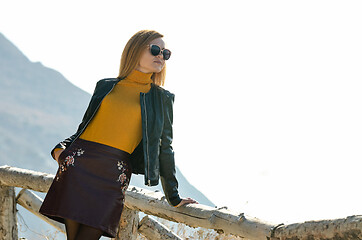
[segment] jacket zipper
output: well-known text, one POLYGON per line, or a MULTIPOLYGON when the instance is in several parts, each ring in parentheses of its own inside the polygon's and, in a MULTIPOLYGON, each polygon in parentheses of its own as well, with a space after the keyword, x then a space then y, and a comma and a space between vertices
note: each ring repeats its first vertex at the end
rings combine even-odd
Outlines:
POLYGON ((85 125, 80 132, 68 147, 69 148, 75 141, 75 140, 79 138, 79 137, 83 132, 88 125, 90 121, 91 121, 95 114, 98 110, 104 98, 112 91, 114 87, 117 83, 112 86, 112 87, 102 99, 93 113, 91 117, 85 125))
POLYGON ((144 113, 145 111, 145 131, 146 143, 146 147, 147 163, 147 168, 148 176, 147 174, 148 180, 148 186, 151 186, 151 182, 149 178, 149 170, 150 166, 149 159, 148 138, 148 134, 147 117, 147 109, 145 99, 145 95, 147 94, 143 93, 144 113))

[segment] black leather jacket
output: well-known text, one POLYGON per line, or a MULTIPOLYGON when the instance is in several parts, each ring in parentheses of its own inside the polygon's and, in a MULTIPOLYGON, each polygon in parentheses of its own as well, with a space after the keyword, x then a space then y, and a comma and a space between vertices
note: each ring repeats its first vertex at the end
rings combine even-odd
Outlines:
MULTIPOLYGON (((131 155, 132 171, 136 174, 144 174, 145 184, 149 186, 154 186, 158 184, 160 178, 165 195, 167 200, 171 205, 175 206, 180 203, 181 199, 178 193, 178 183, 175 174, 174 152, 171 145, 172 141, 173 105, 174 98, 174 94, 152 83, 149 93, 140 93, 140 98, 142 122, 142 128, 143 136, 142 140, 131 155)), ((76 133, 58 144, 54 148, 51 152, 52 157, 55 148, 67 148, 82 134, 97 111, 102 101, 106 95, 112 91, 114 87, 121 79, 117 78, 108 78, 98 81, 90 102, 76 133)))

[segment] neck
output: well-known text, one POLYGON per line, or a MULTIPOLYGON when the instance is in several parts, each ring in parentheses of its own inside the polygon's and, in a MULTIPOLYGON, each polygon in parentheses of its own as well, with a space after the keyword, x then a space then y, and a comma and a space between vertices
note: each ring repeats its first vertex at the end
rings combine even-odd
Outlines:
POLYGON ((136 70, 146 74, 152 73, 153 72, 148 72, 146 69, 141 67, 142 66, 138 66, 134 69, 136 70))
POLYGON ((126 80, 139 83, 148 84, 152 83, 152 79, 151 78, 153 74, 154 73, 145 73, 140 71, 136 69, 135 68, 126 78, 126 80))

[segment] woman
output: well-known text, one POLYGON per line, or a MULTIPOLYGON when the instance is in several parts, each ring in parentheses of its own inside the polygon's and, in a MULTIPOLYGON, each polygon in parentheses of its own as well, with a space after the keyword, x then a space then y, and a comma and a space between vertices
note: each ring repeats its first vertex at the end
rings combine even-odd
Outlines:
POLYGON ((175 175, 174 153, 171 145, 172 139, 173 103, 174 95, 159 86, 164 84, 165 74, 165 61, 170 58, 171 52, 167 49, 160 33, 149 30, 143 30, 138 32, 128 41, 122 54, 119 74, 117 78, 102 79, 98 82, 90 102, 76 133, 58 144, 51 152, 52 157, 58 162, 59 168, 54 180, 44 200, 39 212, 48 217, 66 225, 67 239, 98 239, 102 236, 115 237, 123 208, 125 192, 130 181, 131 173, 144 174, 146 185, 151 186, 157 185, 160 177, 166 198, 170 205, 177 207, 190 203, 198 203, 190 198, 180 198, 178 191, 178 185, 175 175))

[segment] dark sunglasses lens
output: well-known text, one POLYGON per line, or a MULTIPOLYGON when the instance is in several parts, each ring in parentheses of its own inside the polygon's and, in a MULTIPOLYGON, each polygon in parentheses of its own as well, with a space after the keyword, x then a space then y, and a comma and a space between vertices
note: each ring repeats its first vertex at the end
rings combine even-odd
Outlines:
POLYGON ((152 55, 156 56, 159 55, 160 51, 161 51, 160 47, 159 47, 156 45, 151 45, 151 46, 150 50, 152 55))
POLYGON ((163 56, 164 60, 168 60, 169 59, 171 55, 171 51, 167 49, 164 49, 163 52, 163 56))

